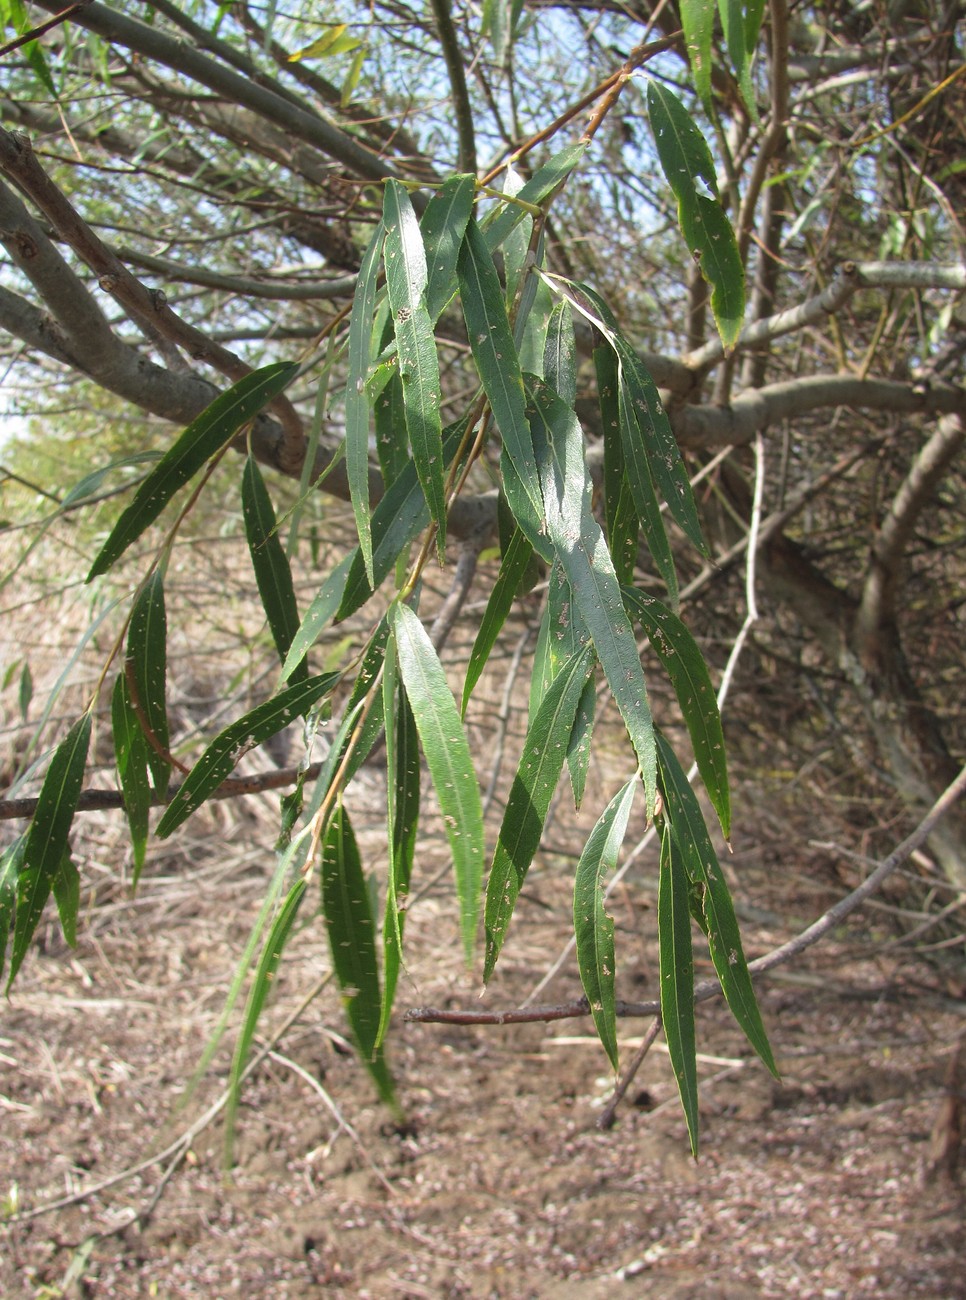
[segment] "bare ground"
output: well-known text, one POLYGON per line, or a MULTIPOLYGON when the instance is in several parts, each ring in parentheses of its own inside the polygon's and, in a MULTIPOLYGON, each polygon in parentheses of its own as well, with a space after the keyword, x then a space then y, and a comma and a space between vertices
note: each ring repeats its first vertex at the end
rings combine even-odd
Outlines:
MULTIPOLYGON (((200 1130, 184 1151, 49 1213, 6 1223, 0 1272, 4 1296, 385 1296, 936 1297, 966 1296, 962 1193, 954 1180, 924 1176, 952 1046, 964 1023, 952 975, 894 949, 882 956, 882 933, 867 918, 762 987, 763 1006, 784 1074, 779 1086, 751 1059, 722 1005, 701 1008, 702 1150, 692 1161, 666 1057, 653 1048, 609 1132, 594 1125, 614 1081, 585 1020, 504 1028, 397 1024, 391 1054, 408 1123, 394 1126, 343 1041, 337 996, 326 987, 246 1083, 231 1175, 223 1173, 224 1130, 219 1118, 200 1130)), ((75 953, 64 949, 53 924, 17 984, 0 1028, 0 1191, 27 1213, 131 1170, 174 1143, 224 1086, 228 1057, 222 1054, 186 1110, 176 1104, 215 1023, 266 879, 257 845, 224 844, 213 831, 187 850, 195 864, 155 862, 134 901, 107 864, 88 861, 88 879, 101 880, 75 953)), ((400 1005, 477 1005, 478 986, 462 969, 452 901, 445 878, 411 910, 408 936, 413 965, 400 1005)), ((521 928, 486 1004, 511 1005, 527 995, 567 941, 567 882, 553 865, 537 870, 522 906, 521 928)), ((625 949, 624 988, 634 998, 654 989, 653 921, 647 891, 627 887, 614 910, 625 949)), ((323 937, 313 924, 297 936, 263 1027, 269 1039, 328 968, 323 937)), ((786 880, 751 853, 738 895, 768 917, 780 901, 788 914, 812 915, 834 894, 802 879, 791 908, 786 880)), ((745 923, 751 955, 788 936, 781 926, 745 923)), ((564 1000, 579 991, 569 961, 540 999, 564 1000)), ((628 1023, 623 1057, 630 1060, 641 1025, 628 1023)), ((420 867, 431 878, 431 850, 420 867)))

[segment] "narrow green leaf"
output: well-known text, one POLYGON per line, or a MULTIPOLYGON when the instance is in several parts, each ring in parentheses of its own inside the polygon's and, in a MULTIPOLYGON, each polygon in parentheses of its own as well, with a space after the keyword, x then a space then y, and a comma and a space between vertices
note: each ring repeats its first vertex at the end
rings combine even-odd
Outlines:
POLYGON ((594 359, 597 378, 598 399, 602 422, 604 451, 603 470, 604 511, 609 548, 618 580, 623 583, 632 583, 636 564, 640 526, 625 469, 622 441, 619 394, 620 377, 615 353, 607 345, 594 349, 594 359))
POLYGON ((358 86, 362 69, 368 50, 367 45, 361 45, 356 51, 351 62, 349 70, 341 88, 340 99, 340 107, 345 110, 352 101, 353 96, 358 86))
POLYGON ((134 867, 133 882, 135 889, 144 864, 148 834, 151 793, 149 777, 149 746, 130 699, 128 684, 124 674, 120 674, 115 683, 112 698, 112 727, 116 765, 131 836, 134 867))
MULTIPOLYGON (((409 460, 396 481, 390 484, 372 515, 373 579, 368 578, 360 553, 353 551, 342 600, 335 618, 337 622, 347 618, 365 603, 392 571, 401 555, 429 521, 429 511, 413 462, 409 460)), ((451 463, 463 441, 466 425, 464 420, 446 428, 443 437, 443 452, 446 465, 451 463)))
POLYGON ((729 889, 706 827, 697 799, 672 749, 658 733, 659 772, 666 819, 699 905, 713 963, 730 1009, 751 1045, 768 1069, 778 1078, 778 1071, 763 1024, 743 950, 739 927, 729 889))
POLYGON ((666 824, 662 832, 658 904, 659 966, 661 1012, 668 1050, 688 1128, 692 1152, 697 1158, 699 1126, 694 1003, 694 975, 688 877, 676 840, 666 824))
POLYGON ((515 527, 503 558, 498 576, 488 600, 468 662, 461 703, 461 717, 465 715, 470 696, 481 675, 527 571, 533 551, 521 531, 515 527))
POLYGON ((417 733, 412 712, 404 692, 400 689, 396 667, 394 642, 388 644, 383 686, 384 714, 386 718, 387 808, 387 826, 389 837, 389 867, 383 929, 383 994, 377 1045, 382 1043, 388 1030, 402 959, 402 948, 407 899, 414 857, 420 798, 420 770, 417 733))
POLYGON ((623 718, 639 762, 650 816, 654 815, 656 794, 656 758, 652 721, 643 671, 605 538, 591 508, 591 485, 585 462, 582 434, 574 414, 545 384, 533 382, 531 415, 543 486, 548 533, 571 586, 576 606, 591 636, 606 677, 623 718))
POLYGON ((27 722, 30 705, 33 695, 33 681, 29 663, 25 660, 21 671, 19 684, 18 699, 21 721, 27 722))
POLYGON ((261 953, 249 993, 229 1075, 228 1094, 225 1111, 225 1165, 230 1168, 242 1081, 256 1028, 290 936, 307 886, 307 881, 303 877, 293 884, 273 924, 261 953))
POLYGON ((615 1071, 619 1068, 616 1023, 614 921, 606 912, 603 882, 605 874, 614 869, 626 829, 637 783, 636 776, 612 799, 591 832, 579 861, 574 882, 573 916, 578 970, 600 1040, 615 1071))
POLYGON ((712 105, 711 95, 712 41, 715 11, 715 0, 680 0, 679 9, 692 76, 695 88, 706 110, 711 111, 712 105))
POLYGON ((622 375, 619 387, 619 407, 624 473, 629 487, 635 515, 643 531, 648 548, 666 585, 672 606, 676 606, 678 601, 678 584, 674 559, 651 474, 651 463, 643 444, 626 383, 622 375))
POLYGON ((383 219, 386 229, 384 256, 389 300, 393 316, 406 425, 415 464, 437 532, 437 547, 441 563, 445 549, 446 511, 442 441, 440 376, 433 329, 425 299, 428 276, 426 257, 418 222, 407 191, 399 182, 391 180, 386 184, 383 219))
POLYGON ((690 735, 699 771, 719 819, 725 839, 729 838, 731 813, 726 751, 721 720, 715 693, 705 661, 688 629, 675 614, 655 598, 625 587, 623 591, 625 604, 631 614, 637 617, 669 676, 690 735))
POLYGON ((733 230, 717 197, 717 184, 713 160, 708 146, 684 105, 672 92, 654 80, 649 80, 647 94, 648 111, 661 165, 677 201, 680 227, 691 253, 700 264, 702 274, 712 288, 711 306, 725 349, 733 348, 742 327, 745 304, 744 272, 733 230))
POLYGON ((596 702, 596 684, 591 676, 586 683, 580 699, 567 751, 567 760, 575 806, 575 810, 579 811, 584 792, 589 764, 592 734, 595 720, 596 702))
POLYGON ((570 305, 563 300, 556 303, 552 310, 548 324, 544 355, 544 379, 567 406, 574 407, 577 391, 576 364, 576 344, 570 305))
POLYGON ((34 816, 24 844, 22 864, 18 874, 16 912, 10 969, 7 985, 8 992, 22 963, 51 891, 54 879, 68 850, 69 833, 81 790, 91 734, 92 718, 88 711, 75 723, 54 753, 39 795, 34 816))
POLYGON ((327 577, 311 603, 293 638, 282 668, 282 678, 287 681, 304 662, 306 654, 316 642, 322 631, 338 611, 344 598, 348 577, 353 561, 354 553, 344 557, 327 577))
POLYGON ((439 659, 418 617, 406 606, 397 604, 390 612, 401 674, 440 806, 452 856, 455 881, 460 907, 462 938, 468 964, 473 959, 484 853, 484 838, 481 797, 470 754, 458 712, 439 659))
POLYGON ((0 852, 0 978, 4 973, 7 946, 11 926, 14 921, 17 893, 17 882, 23 863, 27 833, 25 832, 0 852))
POLYGON ((627 387, 653 478, 662 493, 672 517, 702 554, 707 554, 687 472, 666 411, 656 385, 631 344, 619 330, 614 316, 599 295, 585 285, 554 276, 548 278, 555 290, 569 298, 574 307, 600 331, 619 359, 619 378, 627 387))
POLYGON ((385 232, 381 221, 376 228, 362 260, 350 317, 348 345, 348 369, 345 394, 345 433, 346 467, 351 497, 365 570, 372 585, 372 551, 369 482, 369 445, 371 401, 366 385, 372 357, 373 322, 379 270, 385 232))
POLYGON ((61 923, 62 932, 67 945, 72 948, 76 947, 77 919, 80 901, 80 878, 78 870, 67 849, 60 865, 52 880, 52 887, 61 923))
POLYGON ((374 413, 376 449, 385 484, 392 484, 405 470, 409 461, 409 452, 406 430, 402 382, 398 373, 394 372, 390 376, 386 385, 374 399, 374 413))
POLYGON ((759 120, 750 73, 764 8, 764 0, 753 0, 751 4, 738 0, 718 0, 718 4, 726 46, 746 106, 754 119, 759 120))
POLYGON ((475 199, 476 181, 474 175, 458 174, 449 178, 443 186, 430 200, 420 222, 428 273, 426 304, 431 321, 435 324, 444 309, 457 292, 456 269, 460 249, 475 199))
POLYGON ((339 804, 330 820, 323 843, 321 859, 321 907, 329 938, 334 968, 342 992, 345 1010, 363 1062, 386 1103, 396 1109, 393 1084, 381 1050, 377 1046, 381 1005, 374 922, 369 891, 352 827, 344 808, 339 804))
MULTIPOLYGON (((588 147, 586 143, 577 143, 566 146, 544 164, 518 192, 516 199, 525 203, 538 206, 554 194, 578 164, 588 147)), ((526 209, 518 202, 509 201, 504 204, 487 223, 484 231, 487 248, 492 252, 499 248, 513 229, 527 214, 526 209)))
POLYGON ((508 799, 487 885, 485 911, 486 951, 484 970, 484 982, 490 978, 503 945, 519 893, 540 841, 550 804, 562 771, 580 699, 591 669, 592 657, 588 650, 573 658, 551 683, 527 732, 520 763, 508 799))
POLYGON ((137 714, 145 734, 148 761, 155 789, 161 795, 166 794, 171 768, 171 762, 165 757, 171 747, 166 707, 166 665, 167 629, 163 573, 156 569, 139 590, 131 614, 126 648, 125 671, 128 681, 128 699, 137 714))
POLYGON ((497 273, 486 244, 475 221, 469 220, 458 264, 462 306, 472 352, 507 454, 512 463, 525 499, 515 499, 514 485, 505 477, 504 486, 516 519, 523 527, 529 514, 539 530, 543 509, 530 428, 527 419, 523 380, 497 273))
POLYGON ((310 678, 283 690, 273 698, 259 705, 231 724, 215 737, 191 770, 172 800, 158 825, 156 833, 159 839, 165 839, 192 814, 221 784, 230 774, 243 754, 264 742, 298 718, 303 716, 339 682, 341 673, 330 673, 310 678))
POLYGON ((298 372, 299 364, 284 362, 265 366, 244 377, 214 400, 187 428, 139 487, 130 505, 124 510, 89 571, 87 582, 107 571, 133 542, 137 540, 156 519, 170 500, 240 429, 254 418, 266 404, 283 391, 298 372))
MULTIPOLYGON (((249 456, 246 462, 242 482, 242 501, 247 540, 260 597, 280 659, 284 664, 299 626, 299 615, 290 566, 278 534, 276 515, 261 473, 253 457, 249 456)), ((303 680, 308 676, 308 665, 303 657, 286 676, 292 682, 303 680)))

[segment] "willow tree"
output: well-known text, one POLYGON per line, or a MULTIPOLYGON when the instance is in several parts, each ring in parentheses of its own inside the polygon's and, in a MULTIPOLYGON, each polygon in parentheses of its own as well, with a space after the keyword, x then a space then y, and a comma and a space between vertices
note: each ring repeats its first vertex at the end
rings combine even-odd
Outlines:
MULTIPOLYGON (((27 829, 4 853, 0 913, 15 976, 51 894, 71 935, 79 892, 68 839, 73 816, 90 804, 83 782, 95 712, 107 702, 134 861, 229 786, 237 758, 290 723, 334 708, 338 725, 324 760, 297 771, 282 806, 277 905, 254 982, 238 1062, 312 876, 360 1053, 387 1099, 393 1087, 382 1053, 397 983, 424 765, 447 827, 467 961, 483 924, 483 979, 492 975, 565 765, 574 802, 582 802, 599 686, 606 683, 627 734, 627 781, 601 809, 574 876, 574 929, 585 999, 610 1058, 617 1064, 614 931, 604 899, 634 799, 642 802, 660 837, 661 1016, 691 1133, 697 1142, 692 922, 699 927, 734 1016, 767 1066, 774 1068, 712 837, 685 769, 692 756, 725 840, 732 820, 723 735, 711 677, 681 610, 717 574, 751 556, 760 590, 803 626, 867 725, 868 756, 916 816, 958 771, 940 716, 956 655, 910 669, 903 626, 914 606, 948 639, 956 621, 957 455, 963 444, 963 52, 950 5, 790 6, 785 3, 503 3, 315 7, 306 15, 245 3, 6 4, 0 170, 0 319, 11 380, 9 410, 31 414, 93 386, 172 429, 165 454, 138 481, 86 571, 92 583, 150 542, 152 550, 90 706, 55 747, 27 829), (165 712, 166 566, 172 544, 214 465, 235 454, 250 557, 280 666, 274 690, 193 754, 181 753, 165 712), (506 618, 538 579, 545 590, 527 733, 497 839, 487 859, 479 787, 461 721, 506 618), (316 579, 314 600, 298 608, 287 547, 273 500, 274 475, 351 502, 356 534, 350 554, 316 579), (384 909, 381 940, 344 793, 381 736, 387 757, 387 856, 377 872, 384 909), (480 552, 498 542, 501 556, 456 700, 438 656, 474 582, 480 552), (370 630, 351 662, 319 673, 314 648, 327 628, 363 610, 370 630), (691 749, 678 755, 651 716, 647 682, 660 672, 674 689, 691 749), (452 567, 452 590, 428 628, 420 602, 427 571, 452 567)), ((931 822, 930 847, 953 882, 966 883, 963 821, 931 822)))

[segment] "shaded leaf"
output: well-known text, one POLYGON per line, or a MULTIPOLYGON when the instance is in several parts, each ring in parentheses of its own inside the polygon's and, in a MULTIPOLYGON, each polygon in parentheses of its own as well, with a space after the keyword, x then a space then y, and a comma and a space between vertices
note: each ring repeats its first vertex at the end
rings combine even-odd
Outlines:
POLYGON ((167 628, 163 573, 156 569, 138 591, 130 618, 124 670, 128 680, 128 698, 138 717, 145 734, 147 757, 155 789, 161 795, 166 793, 172 765, 166 755, 171 748, 166 707, 166 668, 167 628))
POLYGON ((589 763, 592 736, 595 719, 596 703, 596 684, 592 676, 586 682, 579 701, 567 753, 567 760, 574 800, 575 810, 579 810, 583 797, 589 763))
POLYGON ((370 896, 354 834, 345 809, 340 804, 334 811, 324 837, 321 858, 321 907, 329 939, 334 968, 343 996, 344 1007, 363 1061, 385 1102, 395 1107, 393 1084, 381 1050, 376 1046, 380 1022, 381 1001, 376 953, 375 928, 370 896))
POLYGON ((487 885, 485 909, 486 951, 484 969, 484 982, 490 978, 503 945, 519 893, 541 839, 548 811, 563 768, 578 706, 592 663, 591 652, 584 651, 573 658, 549 686, 527 732, 518 769, 508 799, 487 885))
POLYGON ((124 800, 125 813, 131 834, 134 869, 132 882, 135 889, 144 865, 148 833, 151 796, 148 766, 149 755, 148 744, 130 699, 127 678, 121 673, 115 683, 112 698, 112 728, 117 772, 124 800))
POLYGON ((505 552, 499 573, 487 603, 468 662, 461 703, 461 715, 464 716, 471 694, 481 675, 526 574, 533 551, 522 532, 515 528, 505 552))
POLYGON ((256 1028, 283 955, 308 884, 303 877, 293 884, 276 917, 261 953, 249 993, 229 1075, 228 1093, 225 1111, 225 1165, 230 1168, 241 1085, 256 1028))
MULTIPOLYGON (((260 597, 281 662, 285 663, 293 640, 299 628, 299 614, 289 562, 278 535, 276 515, 261 473, 253 457, 249 456, 246 462, 242 482, 242 506, 247 539, 260 597)), ((308 675, 308 666, 303 657, 286 675, 292 681, 304 680, 308 675)))
POLYGON ((62 932, 67 945, 72 948, 76 947, 77 918, 80 900, 80 878, 78 870, 71 857, 68 848, 52 881, 52 887, 61 923, 62 932))
POLYGON ((5 965, 6 952, 11 926, 14 920, 17 894, 17 883, 23 862, 27 833, 25 832, 0 852, 0 977, 2 977, 5 965))
POLYGON ((678 585, 674 559, 651 474, 651 461, 641 438, 627 384, 621 376, 618 402, 625 481, 628 485, 636 519, 644 534, 648 548, 666 585, 672 605, 676 606, 678 599, 678 585))
POLYGON ((698 1150, 698 1102, 694 1002, 694 975, 688 877, 677 841, 666 823, 662 831, 658 905, 659 963, 661 1013, 669 1054, 688 1128, 692 1152, 696 1158, 698 1150))
POLYGON ((606 912, 603 882, 605 874, 614 869, 626 829, 637 782, 636 776, 612 799, 591 832, 580 858, 575 876, 573 911, 578 970, 600 1040, 615 1071, 619 1067, 616 1025, 614 921, 606 912))
POLYGON ((341 673, 330 673, 310 678, 283 690, 273 698, 259 705, 231 724, 215 737, 186 777, 159 822, 156 833, 159 839, 165 839, 192 814, 218 787, 230 774, 243 754, 264 742, 287 726, 295 719, 303 716, 339 682, 341 673))
POLYGON ((22 963, 51 891, 54 879, 68 850, 68 837, 81 790, 91 734, 92 718, 88 711, 77 721, 55 751, 38 797, 35 813, 25 840, 21 866, 18 874, 16 911, 10 969, 7 985, 8 992, 22 963))
POLYGON ((730 833, 731 813, 726 751, 721 721, 715 693, 705 661, 687 628, 675 614, 656 599, 625 587, 624 596, 626 607, 638 619, 667 672, 675 691, 692 743, 698 768, 727 840, 730 833))
POLYGON ((405 910, 414 854, 419 805, 419 767, 418 738, 412 713, 404 692, 399 689, 394 643, 390 641, 387 647, 383 681, 383 712, 386 720, 387 824, 389 847, 389 864, 383 928, 383 992, 376 1046, 382 1043, 388 1030, 401 965, 405 910))
POLYGON ((608 544, 617 577, 623 583, 632 581, 637 559, 639 523, 625 469, 622 443, 619 392, 620 379, 616 356, 609 346, 601 346, 594 350, 598 396, 603 432, 604 453, 603 464, 604 509, 608 544))
POLYGON ((461 920, 461 930, 467 962, 471 962, 475 941, 484 852, 484 835, 480 792, 456 704, 435 651, 418 617, 406 606, 395 604, 391 614, 400 671, 440 806, 452 856, 461 920))
POLYGON ((669 89, 649 79, 647 94, 648 111, 661 165, 677 201, 680 227, 691 253, 700 263, 701 272, 712 288, 711 305, 716 324, 726 349, 733 348, 742 327, 745 304, 744 272, 734 233, 717 195, 717 183, 713 160, 706 142, 681 101, 669 89))
POLYGON ((697 799, 672 749, 659 732, 659 775, 667 820, 671 834, 691 883, 693 900, 700 907, 702 928, 707 935, 713 963, 730 1009, 760 1059, 777 1078, 778 1072, 763 1024, 743 950, 740 933, 729 889, 708 833, 697 799))
POLYGON ((281 362, 263 367, 244 377, 214 400, 185 430, 139 487, 131 503, 122 513, 91 568, 87 581, 107 571, 133 542, 154 522, 171 499, 239 430, 256 416, 268 402, 281 393, 298 372, 299 363, 281 362))

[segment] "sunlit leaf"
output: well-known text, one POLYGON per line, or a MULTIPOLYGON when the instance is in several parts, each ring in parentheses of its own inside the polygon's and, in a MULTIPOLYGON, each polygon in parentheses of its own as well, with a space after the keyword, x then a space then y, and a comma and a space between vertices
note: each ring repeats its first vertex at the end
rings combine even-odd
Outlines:
POLYGON ((364 1064, 375 1082, 383 1100, 391 1106, 395 1105, 393 1084, 381 1050, 377 1045, 381 1007, 374 920, 370 896, 356 840, 346 810, 340 804, 334 811, 327 828, 322 847, 320 875, 322 912, 329 938, 333 964, 342 993, 345 1009, 364 1064))
POLYGON ((384 237, 384 228, 381 221, 376 227, 362 260, 350 317, 348 345, 348 369, 345 394, 345 431, 346 469, 363 562, 370 582, 374 587, 370 512, 369 465, 369 443, 371 416, 371 399, 366 387, 372 355, 373 316, 384 237))
POLYGON ((471 962, 475 941, 484 854, 484 834, 480 792, 456 704, 435 651, 418 617, 407 606, 396 604, 391 613, 400 671, 442 814, 452 858, 461 919, 461 930, 467 962, 471 962))
POLYGON ((484 981, 490 978, 503 944, 519 893, 541 839, 548 811, 563 768, 580 698, 591 669, 592 657, 588 650, 573 658, 551 683, 528 729, 519 766, 508 799, 487 885, 485 912, 486 947, 484 981))
POLYGON ((437 533, 438 553, 442 562, 446 532, 446 509, 442 440, 440 375, 433 329, 425 299, 428 276, 425 251, 417 219, 407 192, 399 182, 391 180, 386 184, 383 218, 386 230, 384 253, 388 294, 393 317, 406 426, 416 468, 437 533))
POLYGON ((69 849, 69 834, 81 790, 91 734, 92 716, 88 711, 74 725, 55 751, 38 797, 34 816, 23 847, 23 855, 17 881, 16 913, 9 975, 7 985, 8 991, 22 963, 51 891, 54 879, 69 849))
POLYGON ((484 230, 486 246, 492 252, 502 244, 516 224, 528 214, 522 203, 539 206, 560 187, 577 165, 586 151, 588 144, 580 142, 566 146, 540 167, 515 196, 518 202, 506 202, 487 223, 484 230))
POLYGON ((344 557, 324 581, 319 591, 310 604, 293 638, 282 668, 282 677, 286 680, 304 663, 306 654, 316 642, 324 628, 334 617, 343 601, 348 577, 353 561, 353 554, 344 557))
POLYGON ((457 291, 456 270, 459 253, 468 221, 472 213, 476 190, 476 180, 472 175, 458 174, 451 177, 430 200, 420 221, 420 226, 425 252, 428 275, 426 291, 426 305, 431 320, 434 324, 457 291))
POLYGON ((459 272, 462 307, 472 352, 507 454, 514 468, 516 480, 504 475, 504 488, 518 523, 533 541, 530 531, 539 531, 543 510, 530 429, 526 413, 526 400, 521 372, 498 276, 486 244, 474 220, 468 224, 459 260, 459 272))
POLYGON ((730 1009, 754 1049, 768 1069, 778 1078, 778 1071, 761 1017, 745 956, 730 891, 708 833, 698 802, 681 766, 665 738, 658 733, 659 773, 667 823, 692 887, 692 897, 697 896, 713 962, 730 1009))
POLYGON ((208 746, 177 791, 158 825, 156 833, 159 839, 165 839, 192 814, 221 784, 230 774, 244 753, 261 744, 306 713, 335 687, 340 679, 340 673, 330 673, 310 678, 287 688, 271 699, 259 705, 224 729, 208 746))
POLYGON ((666 823, 662 832, 658 902, 659 967, 661 1013, 669 1054, 688 1128, 692 1152, 696 1158, 698 1150, 698 1105, 694 997, 694 974, 688 876, 677 841, 666 823))
MULTIPOLYGON (((242 501, 247 540, 260 597, 280 659, 284 665, 294 638, 299 628, 299 615, 290 566, 278 534, 275 512, 262 476, 254 459, 250 455, 246 462, 242 483, 242 501)), ((288 680, 296 682, 308 676, 308 664, 302 659, 287 674, 288 680)))
POLYGON ((552 310, 548 324, 544 353, 544 379, 567 406, 573 407, 576 401, 577 389, 576 364, 576 347, 572 316, 569 304, 565 301, 558 301, 552 310))
POLYGON ((531 415, 543 486, 548 533, 571 586, 576 606, 593 642, 636 753, 644 783, 649 815, 654 815, 656 793, 656 762, 653 727, 644 676, 610 556, 602 531, 591 509, 591 482, 584 458, 583 438, 574 413, 545 385, 536 380, 532 386, 531 415))
POLYGON ((661 165, 677 201, 680 227, 692 256, 699 262, 702 274, 712 288, 711 307, 725 348, 734 347, 742 326, 745 304, 744 272, 734 233, 717 195, 717 182, 713 160, 706 142, 681 101, 663 85, 652 79, 648 83, 647 97, 648 111, 661 165))
POLYGON ((592 831, 579 860, 575 877, 573 911, 578 970, 600 1040, 616 1072, 619 1063, 616 1026, 614 921, 606 912, 603 877, 616 866, 617 858, 624 837, 637 783, 636 776, 611 800, 592 831))
POLYGON ((655 598, 624 587, 625 604, 631 614, 637 617, 667 672, 675 691, 692 743, 698 768, 727 840, 730 833, 731 813, 726 751, 721 721, 715 693, 705 661, 687 628, 675 614, 655 598))
POLYGON ((715 12, 715 0, 680 0, 679 11, 685 36, 685 43, 695 88, 705 108, 711 110, 712 41, 715 12))
POLYGON ((263 367, 244 377, 214 400, 187 428, 139 487, 131 503, 121 515, 90 569, 88 581, 108 570, 124 552, 154 522, 171 499, 239 430, 256 416, 266 404, 283 391, 298 372, 298 363, 281 362, 263 367))

